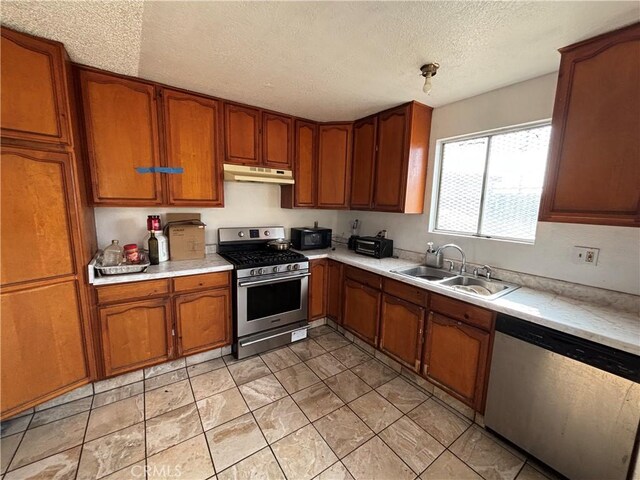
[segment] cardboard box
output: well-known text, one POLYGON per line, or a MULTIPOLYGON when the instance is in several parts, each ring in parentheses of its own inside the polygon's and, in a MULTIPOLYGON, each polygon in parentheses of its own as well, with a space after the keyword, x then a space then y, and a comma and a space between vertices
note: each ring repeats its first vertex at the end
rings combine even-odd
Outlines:
POLYGON ((200 214, 196 213, 168 213, 166 219, 165 234, 169 241, 170 261, 183 260, 201 259, 205 257, 205 229, 206 225, 200 221, 200 214))

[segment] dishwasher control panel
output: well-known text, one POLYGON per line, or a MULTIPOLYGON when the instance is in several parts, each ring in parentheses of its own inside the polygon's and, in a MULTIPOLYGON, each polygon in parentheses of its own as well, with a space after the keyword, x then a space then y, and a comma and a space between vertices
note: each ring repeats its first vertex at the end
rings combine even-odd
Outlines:
POLYGON ((640 357, 635 355, 555 330, 503 314, 498 314, 496 322, 496 330, 518 339, 602 370, 635 382, 640 383, 640 357))

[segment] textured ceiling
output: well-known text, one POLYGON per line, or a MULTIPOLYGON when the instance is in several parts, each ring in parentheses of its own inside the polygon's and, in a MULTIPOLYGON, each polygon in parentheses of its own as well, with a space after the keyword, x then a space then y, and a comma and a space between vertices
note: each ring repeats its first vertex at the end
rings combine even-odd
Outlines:
POLYGON ((25 32, 63 42, 72 59, 77 62, 128 75, 137 75, 140 59, 141 37, 144 5, 141 0, 117 1, 61 1, 57 0, 37 1, 21 1, 1 0, 0 5, 0 16, 2 24, 25 32))
POLYGON ((557 48, 640 20, 640 2, 476 2, 158 2, 148 1, 72 2, 2 2, 2 24, 64 42, 72 58, 76 61, 317 120, 350 120, 413 99, 437 106, 557 70, 559 59, 557 48), (441 65, 429 96, 423 95, 419 66, 434 61, 441 65))

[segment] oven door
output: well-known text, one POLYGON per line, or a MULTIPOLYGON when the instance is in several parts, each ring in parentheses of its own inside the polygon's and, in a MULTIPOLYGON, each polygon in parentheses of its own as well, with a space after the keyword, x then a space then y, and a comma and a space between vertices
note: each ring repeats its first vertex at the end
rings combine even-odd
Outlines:
POLYGON ((253 277, 238 279, 237 284, 237 321, 238 337, 261 332, 307 319, 308 278, 311 273, 305 272, 287 276, 253 277))

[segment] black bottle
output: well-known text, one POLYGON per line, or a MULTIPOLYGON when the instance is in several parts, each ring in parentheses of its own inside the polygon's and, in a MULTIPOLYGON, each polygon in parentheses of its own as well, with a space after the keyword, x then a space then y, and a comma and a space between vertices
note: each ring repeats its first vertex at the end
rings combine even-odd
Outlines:
POLYGON ((153 230, 150 230, 150 237, 148 242, 149 250, 149 260, 151 265, 159 265, 159 250, 158 241, 153 230))

